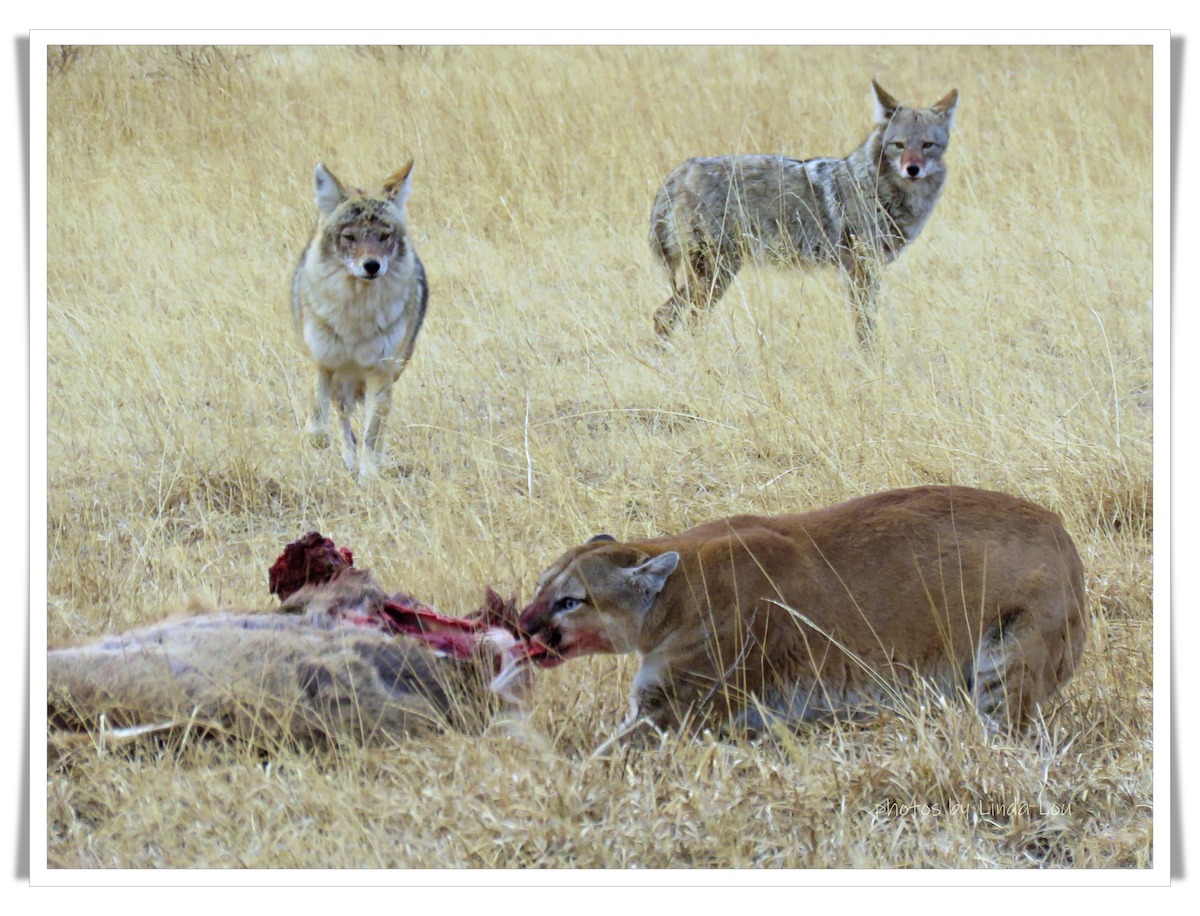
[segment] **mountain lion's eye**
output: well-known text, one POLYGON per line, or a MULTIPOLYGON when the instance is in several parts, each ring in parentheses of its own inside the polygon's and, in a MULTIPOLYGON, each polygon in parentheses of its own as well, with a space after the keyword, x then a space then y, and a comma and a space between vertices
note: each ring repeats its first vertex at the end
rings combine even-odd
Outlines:
POLYGON ((555 612, 568 612, 574 609, 583 603, 580 599, 570 596, 565 596, 556 601, 555 612))

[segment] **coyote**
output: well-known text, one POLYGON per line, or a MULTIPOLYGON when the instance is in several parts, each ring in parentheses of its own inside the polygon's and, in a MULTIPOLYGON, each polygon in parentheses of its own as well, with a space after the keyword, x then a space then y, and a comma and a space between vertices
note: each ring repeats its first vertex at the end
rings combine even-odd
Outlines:
POLYGON ((959 692, 970 698, 990 732, 1022 730, 1076 670, 1089 627, 1084 604, 1084 567, 1057 515, 1012 495, 960 487, 932 486, 883 492, 804 514, 736 517, 709 522, 678 535, 620 543, 603 534, 561 556, 542 576, 534 600, 522 613, 518 627, 530 635, 529 658, 544 668, 590 653, 638 653, 641 663, 633 682, 631 711, 612 741, 647 721, 659 729, 707 724, 714 718, 751 733, 777 723, 860 716, 884 706, 901 704, 922 683, 947 696, 959 692))
POLYGON ((936 204, 947 174, 943 160, 959 96, 955 89, 927 110, 902 107, 873 80, 876 126, 862 145, 844 158, 818 158, 801 161, 774 155, 745 155, 690 159, 670 173, 656 196, 651 215, 651 244, 670 274, 673 294, 654 314, 655 330, 667 337, 682 317, 692 321, 721 297, 746 259, 796 264, 835 263, 841 267, 854 313, 858 340, 865 348, 873 342, 880 267, 894 259, 920 232, 936 204))
POLYGON ((330 400, 334 399, 340 411, 343 437, 342 458, 348 470, 355 470, 356 442, 349 419, 356 402, 365 401, 365 440, 358 471, 360 481, 377 475, 382 454, 382 427, 391 405, 391 388, 410 358, 427 309, 428 289, 424 268, 408 237, 406 203, 411 190, 412 160, 372 193, 346 188, 320 163, 315 168, 315 202, 319 215, 316 229, 295 270, 292 285, 292 315, 317 367, 315 406, 306 430, 316 446, 327 447, 330 400))

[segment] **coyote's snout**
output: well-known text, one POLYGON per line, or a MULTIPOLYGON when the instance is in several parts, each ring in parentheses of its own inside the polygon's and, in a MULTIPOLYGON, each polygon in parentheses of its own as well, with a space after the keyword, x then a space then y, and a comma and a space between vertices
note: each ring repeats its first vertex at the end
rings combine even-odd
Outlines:
POLYGON ((959 97, 955 89, 927 110, 903 107, 873 81, 877 124, 862 145, 844 158, 791 159, 770 155, 747 155, 689 159, 669 174, 658 193, 651 213, 651 244, 670 274, 673 295, 655 312, 655 328, 660 335, 668 335, 682 318, 691 321, 720 299, 746 260, 789 264, 828 263, 839 265, 845 277, 860 343, 866 347, 873 341, 880 267, 894 259, 920 232, 936 205, 947 174, 943 160, 959 97))
POLYGON ((958 487, 927 487, 884 492, 804 514, 773 516, 742 515, 703 524, 679 535, 621 543, 602 535, 566 553, 542 575, 534 601, 523 611, 519 626, 531 635, 530 657, 545 668, 588 653, 639 653, 626 730, 646 720, 661 728, 716 719, 753 731, 772 721, 799 721, 859 714, 898 704, 922 682, 947 695, 963 692, 992 729, 1023 728, 1076 670, 1087 633, 1082 562, 1056 514, 1006 494, 958 487))
POLYGON ((360 479, 376 475, 383 451, 383 423, 390 409, 392 386, 409 361, 427 309, 428 289, 423 266, 408 237, 406 203, 411 189, 412 161, 372 192, 346 188, 320 163, 315 170, 315 201, 318 212, 318 225, 294 273, 292 287, 293 318, 317 366, 315 403, 308 427, 309 436, 322 448, 329 444, 329 414, 331 399, 338 405, 342 428, 344 462, 351 471, 358 465, 360 479), (363 454, 359 458, 350 420, 351 411, 359 400, 365 403, 363 454))

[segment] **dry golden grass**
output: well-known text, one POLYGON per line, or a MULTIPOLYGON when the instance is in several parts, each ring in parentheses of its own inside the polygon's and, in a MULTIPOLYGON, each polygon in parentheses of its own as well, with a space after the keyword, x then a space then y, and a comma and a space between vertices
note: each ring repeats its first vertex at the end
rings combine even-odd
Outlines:
POLYGON ((1009 490, 1060 511, 1086 562, 1094 629, 1083 666, 1037 741, 986 742, 970 710, 926 704, 867 725, 807 729, 761 745, 689 740, 603 762, 587 758, 623 713, 633 660, 596 657, 542 673, 524 741, 502 730, 330 754, 177 741, 119 749, 84 747, 47 773, 50 867, 1140 867, 1152 863, 1151 550, 1151 64, 1149 48, 952 47, 520 48, 51 48, 49 52, 48 637, 55 639, 127 628, 182 608, 191 596, 218 606, 268 607, 265 569, 285 542, 315 527, 345 545, 385 583, 457 612, 477 607, 484 584, 528 594, 539 570, 564 548, 603 529, 619 537, 659 534, 733 512, 800 510, 891 487, 943 481, 1009 490), (778 151, 798 157, 848 152, 869 130, 872 75, 904 102, 929 104, 954 86, 962 93, 946 192, 923 237, 885 273, 878 355, 860 357, 837 274, 746 270, 700 330, 657 348, 649 318, 668 290, 646 242, 650 200, 666 171, 689 155, 778 151), (310 172, 318 158, 351 183, 381 180, 411 155, 417 159, 410 225, 431 280, 431 310, 387 430, 396 473, 367 489, 302 437, 312 376, 289 321, 289 275, 313 221, 310 172), (1120 157, 1083 155, 1098 133, 1120 157))

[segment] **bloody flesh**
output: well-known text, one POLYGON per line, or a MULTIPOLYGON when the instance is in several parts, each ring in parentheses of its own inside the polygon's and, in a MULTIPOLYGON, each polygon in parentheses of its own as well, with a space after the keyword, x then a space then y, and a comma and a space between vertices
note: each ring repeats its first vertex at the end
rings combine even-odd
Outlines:
POLYGON ((313 531, 287 545, 283 552, 269 569, 269 592, 284 600, 306 585, 318 585, 330 582, 344 570, 353 566, 353 555, 349 549, 337 547, 332 541, 313 531))
POLYGON ((436 651, 460 659, 472 657, 488 630, 505 630, 516 640, 509 657, 522 662, 536 659, 540 665, 549 651, 544 645, 530 643, 518 622, 519 613, 515 597, 503 600, 491 587, 486 589, 484 603, 479 609, 463 617, 448 616, 429 607, 414 597, 398 592, 388 596, 379 591, 368 571, 353 567, 353 553, 314 531, 287 545, 269 570, 270 591, 284 601, 306 586, 319 586, 336 582, 347 585, 361 579, 362 589, 349 588, 339 591, 337 599, 328 604, 326 612, 352 625, 379 629, 417 639, 436 651))

